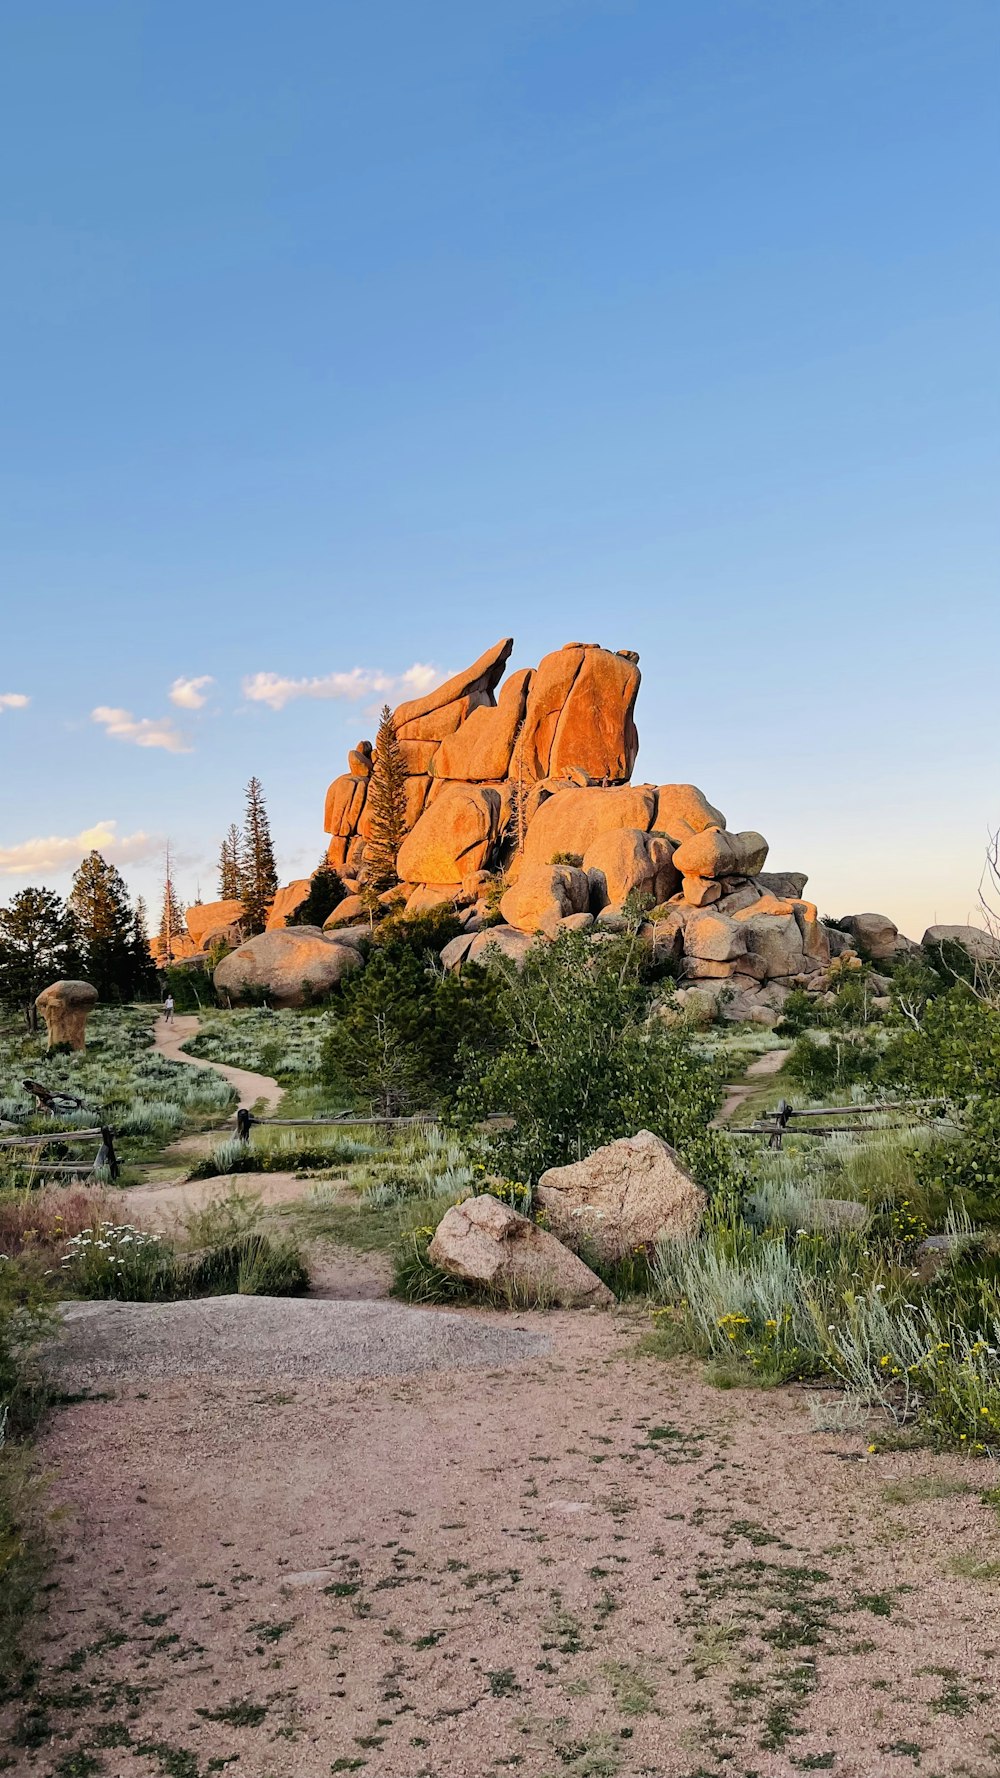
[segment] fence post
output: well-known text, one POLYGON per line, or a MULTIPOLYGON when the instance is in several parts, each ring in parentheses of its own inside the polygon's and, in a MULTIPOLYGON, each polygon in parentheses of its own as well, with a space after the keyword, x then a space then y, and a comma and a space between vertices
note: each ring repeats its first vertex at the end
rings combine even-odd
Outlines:
POLYGON ((101 1126, 102 1144, 95 1163, 96 1167, 105 1167, 113 1181, 118 1179, 120 1172, 120 1168, 114 1147, 113 1132, 108 1126, 101 1126))

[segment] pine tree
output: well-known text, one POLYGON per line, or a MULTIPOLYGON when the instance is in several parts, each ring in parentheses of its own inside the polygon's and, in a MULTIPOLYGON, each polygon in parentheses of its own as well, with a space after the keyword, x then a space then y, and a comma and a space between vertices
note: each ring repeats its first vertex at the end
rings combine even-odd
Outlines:
POLYGON ((162 905, 158 933, 158 946, 161 963, 171 963, 176 953, 178 938, 187 933, 182 905, 177 897, 173 881, 169 848, 167 852, 162 905))
POLYGON ((86 977, 96 988, 102 1000, 126 1001, 134 997, 136 968, 133 913, 126 885, 119 872, 95 850, 85 857, 75 873, 69 899, 69 906, 76 923, 86 977))
POLYGON ((325 855, 311 878, 308 895, 291 914, 286 917, 285 926, 305 925, 323 927, 327 918, 345 897, 347 893, 340 875, 330 864, 325 855))
POLYGON ((224 900, 235 900, 240 898, 242 863, 242 840, 237 824, 232 824, 222 842, 219 861, 219 897, 224 900))
POLYGON ((406 761, 396 734, 392 713, 387 704, 381 714, 366 805, 370 823, 370 832, 365 851, 366 873, 370 882, 379 888, 389 887, 397 881, 397 861, 399 850, 406 833, 406 761))
POLYGON ((40 992, 57 980, 75 977, 81 969, 72 914, 58 895, 44 888, 28 887, 14 896, 8 907, 0 910, 0 1001, 22 1012, 29 1030, 35 1031, 39 1022, 34 1000, 40 992))
POLYGON ((242 858, 240 873, 240 897, 244 905, 246 923, 252 933, 261 933, 265 928, 269 906, 278 887, 278 877, 263 791, 259 779, 252 777, 246 790, 246 813, 243 833, 242 858))
POLYGON ((131 998, 139 1000, 155 999, 159 996, 156 970, 150 947, 147 910, 145 900, 140 896, 136 899, 131 915, 129 941, 132 965, 131 998))

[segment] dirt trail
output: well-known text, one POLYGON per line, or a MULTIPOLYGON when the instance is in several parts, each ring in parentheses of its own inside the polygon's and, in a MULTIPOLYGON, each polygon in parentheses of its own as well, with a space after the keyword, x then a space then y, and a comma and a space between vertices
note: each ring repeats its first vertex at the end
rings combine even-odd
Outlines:
MULTIPOLYGON (((864 1436, 810 1432, 803 1390, 719 1393, 684 1362, 637 1356, 637 1315, 509 1315, 509 1331, 543 1335, 551 1349, 478 1368, 386 1375, 358 1320, 354 1374, 303 1375, 304 1336, 290 1331, 270 1372, 272 1336, 204 1358, 206 1329, 163 1367, 124 1341, 120 1374, 95 1376, 97 1391, 53 1413, 40 1454, 51 1473, 57 1558, 42 1606, 35 1692, 0 1715, 0 1739, 19 1774, 202 1778, 231 1766, 246 1778, 311 1778, 356 1771, 368 1778, 474 1778, 511 1768, 522 1778, 717 1778, 724 1772, 783 1778, 803 1769, 832 1769, 836 1778, 994 1772, 1000 1601, 995 1587, 951 1570, 952 1557, 991 1553, 996 1517, 979 1496, 995 1467, 916 1451, 869 1457, 864 1436), (885 1485, 921 1474, 952 1485, 951 1497, 913 1498, 885 1485)), ((88 1304, 91 1320, 78 1381, 86 1388, 93 1338, 109 1309, 88 1304)), ((499 1318, 463 1313, 481 1335, 499 1318)), ((371 1316, 372 1340, 388 1337, 387 1322, 371 1316)))
POLYGON ((762 1078, 778 1073, 792 1051, 786 1048, 767 1052, 748 1066, 742 1082, 727 1087, 727 1096, 715 1121, 717 1126, 724 1125, 747 1099, 756 1091, 762 1078))
POLYGON ((196 1035, 201 1021, 194 1015, 176 1015, 172 1025, 168 1026, 161 1016, 154 1028, 154 1047, 172 1061, 214 1071, 230 1082, 239 1095, 241 1106, 250 1107, 262 1100, 268 1112, 273 1112, 280 1103, 283 1093, 277 1082, 271 1078, 258 1073, 210 1061, 186 1054, 180 1046, 196 1035))

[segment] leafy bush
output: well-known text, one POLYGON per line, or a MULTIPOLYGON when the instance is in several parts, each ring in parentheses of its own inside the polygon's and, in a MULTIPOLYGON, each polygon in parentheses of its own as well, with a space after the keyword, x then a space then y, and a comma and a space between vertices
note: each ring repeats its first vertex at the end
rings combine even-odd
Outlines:
POLYGON ((826 1037, 803 1035, 798 1038, 784 1067, 785 1077, 812 1095, 819 1096, 848 1089, 857 1082, 875 1080, 879 1071, 880 1052, 876 1043, 868 1038, 836 1033, 826 1037))
POLYGON ((163 1238, 124 1224, 95 1223, 93 1227, 72 1238, 61 1263, 66 1292, 80 1298, 146 1302, 180 1300, 211 1294, 290 1295, 308 1288, 308 1275, 297 1248, 291 1243, 278 1243, 252 1227, 238 1228, 191 1257, 181 1254, 163 1238))
POLYGON ((889 1041, 882 1058, 879 1076, 888 1084, 904 1086, 934 1097, 945 1097, 961 1107, 974 1098, 1000 1097, 1000 1013, 977 999, 964 985, 958 985, 927 1001, 918 1028, 905 1027, 889 1041))
POLYGON ((532 1182, 548 1167, 574 1160, 607 1142, 646 1127, 674 1144, 697 1169, 704 1184, 729 1175, 729 1154, 725 1139, 707 1129, 720 1097, 716 1069, 696 1052, 688 1033, 649 1018, 650 990, 642 978, 644 947, 631 937, 608 939, 596 947, 579 934, 562 934, 552 945, 531 950, 521 973, 512 967, 495 966, 504 987, 498 1010, 504 1036, 500 1052, 474 1067, 468 1065, 456 1100, 460 1120, 466 1127, 495 1113, 511 1116, 514 1128, 490 1136, 490 1156, 500 1173, 532 1182))
POLYGON ((172 1250, 163 1243, 158 1235, 139 1230, 132 1225, 98 1221, 70 1239, 61 1262, 66 1291, 70 1294, 84 1298, 147 1302, 167 1299, 177 1294, 177 1263, 172 1250))
POLYGON ((972 1100, 965 1109, 960 1135, 929 1146, 917 1157, 915 1171, 918 1185, 948 1201, 958 1199, 976 1220, 995 1222, 1000 1215, 1000 1099, 972 1100))

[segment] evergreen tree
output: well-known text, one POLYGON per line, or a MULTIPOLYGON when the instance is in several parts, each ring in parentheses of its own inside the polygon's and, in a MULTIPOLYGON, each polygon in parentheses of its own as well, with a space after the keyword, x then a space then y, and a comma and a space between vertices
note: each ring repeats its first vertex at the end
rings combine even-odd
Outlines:
POLYGON ((370 832, 365 851, 366 873, 370 882, 379 888, 389 887, 398 880, 396 867, 399 850, 406 833, 406 761, 396 734, 392 713, 387 704, 381 714, 366 805, 370 821, 370 832))
POLYGON ((186 933, 183 908, 175 892, 168 852, 161 913, 158 931, 158 945, 161 962, 170 963, 176 954, 178 938, 186 933))
POLYGON ((240 897, 244 903, 246 923, 252 933, 261 933, 265 928, 269 906, 278 887, 278 877, 263 791, 259 779, 252 777, 246 790, 246 813, 243 833, 242 860, 240 874, 240 897))
POLYGON ((144 898, 138 896, 131 914, 129 940, 132 963, 131 998, 141 1000, 158 998, 158 986, 156 970, 150 947, 147 910, 144 898))
POLYGON ((327 918, 345 897, 346 891, 340 875, 328 862, 325 855, 311 879, 309 892, 305 899, 286 919, 286 926, 305 925, 323 927, 327 918))
POLYGON ((134 918, 126 886, 119 872, 95 850, 85 857, 75 874, 69 898, 69 906, 75 920, 86 976, 103 1000, 129 1000, 134 996, 136 967, 134 918))
POLYGON ((222 842, 219 861, 219 899, 228 900, 240 899, 241 890, 242 858, 242 842, 239 829, 236 824, 232 824, 222 842))
POLYGON ((56 980, 70 978, 79 973, 80 967, 73 917, 61 898, 47 889, 30 887, 16 894, 7 908, 0 910, 0 1002, 23 1013, 29 1030, 37 1029, 38 1017, 34 1002, 38 994, 56 980))

